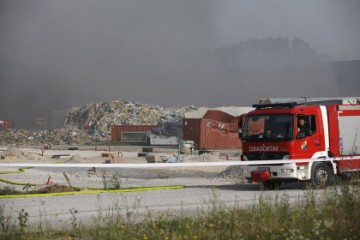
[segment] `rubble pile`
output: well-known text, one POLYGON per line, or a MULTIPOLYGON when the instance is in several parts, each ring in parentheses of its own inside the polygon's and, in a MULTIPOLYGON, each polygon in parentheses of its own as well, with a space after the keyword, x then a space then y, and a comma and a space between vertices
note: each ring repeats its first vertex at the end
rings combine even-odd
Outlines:
POLYGON ((44 130, 27 130, 23 129, 7 131, 2 131, 0 135, 0 144, 8 144, 31 145, 43 145, 47 144, 52 145, 64 145, 85 144, 83 145, 92 144, 96 144, 105 143, 104 139, 99 138, 89 135, 86 131, 73 127, 66 126, 66 127, 60 129, 56 129, 52 131, 44 130))
POLYGON ((189 107, 182 107, 178 106, 169 108, 162 107, 157 105, 147 104, 142 104, 135 102, 125 102, 117 100, 119 101, 113 101, 96 104, 91 104, 78 108, 73 108, 68 112, 64 122, 64 127, 69 126, 78 128, 84 130, 91 135, 100 138, 106 138, 110 136, 111 130, 111 126, 116 125, 155 125, 163 123, 180 121, 184 116, 189 107))
POLYGON ((242 175, 241 174, 241 166, 230 166, 225 170, 218 174, 217 177, 227 179, 239 179, 239 180, 243 179, 242 175))
POLYGON ((184 117, 185 113, 190 107, 178 106, 167 108, 151 104, 142 104, 130 101, 122 101, 118 100, 101 103, 91 104, 81 107, 71 108, 65 116, 64 127, 53 131, 43 130, 13 130, 0 133, 0 144, 31 144, 36 145, 40 144, 63 145, 89 145, 105 143, 109 143, 111 136, 111 126, 116 125, 156 125, 162 123, 179 121, 184 117))

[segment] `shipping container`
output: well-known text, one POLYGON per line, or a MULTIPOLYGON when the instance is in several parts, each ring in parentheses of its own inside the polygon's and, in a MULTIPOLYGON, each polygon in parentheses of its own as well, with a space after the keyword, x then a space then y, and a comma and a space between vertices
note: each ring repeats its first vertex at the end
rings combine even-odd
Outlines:
POLYGON ((148 142, 148 138, 146 134, 146 132, 150 130, 151 129, 156 127, 156 125, 116 125, 111 127, 111 141, 113 142, 132 143, 147 144, 148 142))
POLYGON ((197 149, 237 149, 241 148, 241 142, 238 135, 238 124, 239 116, 243 113, 250 111, 252 108, 233 107, 226 109, 225 107, 220 110, 208 110, 204 113, 203 108, 199 114, 194 113, 186 114, 183 124, 183 140, 191 140, 195 142, 197 149), (225 111, 229 110, 231 108, 231 112, 239 115, 235 116, 231 115, 225 111), (191 118, 193 117, 200 117, 198 118, 191 118))

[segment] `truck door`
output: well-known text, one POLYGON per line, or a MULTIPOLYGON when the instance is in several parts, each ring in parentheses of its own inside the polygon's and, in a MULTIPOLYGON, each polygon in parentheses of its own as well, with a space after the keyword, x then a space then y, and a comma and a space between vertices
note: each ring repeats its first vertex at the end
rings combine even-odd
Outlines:
POLYGON ((306 114, 297 114, 297 128, 295 128, 296 133, 295 134, 295 140, 296 158, 311 158, 316 152, 323 151, 323 141, 321 137, 321 133, 319 125, 319 118, 315 111, 314 112, 310 112, 306 114))

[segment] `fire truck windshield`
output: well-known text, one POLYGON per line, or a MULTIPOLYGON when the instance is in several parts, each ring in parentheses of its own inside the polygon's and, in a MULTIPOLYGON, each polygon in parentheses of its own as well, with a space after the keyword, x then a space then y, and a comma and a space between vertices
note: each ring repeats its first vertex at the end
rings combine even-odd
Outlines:
POLYGON ((289 141, 293 139, 294 131, 293 129, 294 125, 294 116, 290 114, 271 114, 267 115, 248 115, 245 123, 242 136, 242 140, 248 142, 257 141, 255 142, 266 141, 289 141))

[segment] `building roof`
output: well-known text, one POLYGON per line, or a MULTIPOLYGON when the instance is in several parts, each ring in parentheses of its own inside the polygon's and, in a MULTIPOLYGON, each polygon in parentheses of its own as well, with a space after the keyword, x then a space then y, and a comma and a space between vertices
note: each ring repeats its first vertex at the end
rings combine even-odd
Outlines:
POLYGON ((234 117, 237 117, 241 115, 250 111, 254 110, 255 109, 251 107, 239 106, 222 106, 224 107, 210 108, 204 107, 200 107, 194 110, 186 112, 185 114, 185 118, 188 119, 198 119, 203 118, 206 113, 210 110, 215 110, 224 112, 234 117))

